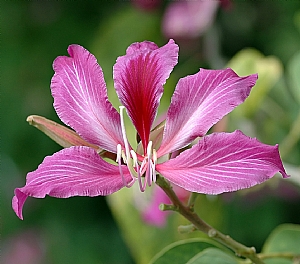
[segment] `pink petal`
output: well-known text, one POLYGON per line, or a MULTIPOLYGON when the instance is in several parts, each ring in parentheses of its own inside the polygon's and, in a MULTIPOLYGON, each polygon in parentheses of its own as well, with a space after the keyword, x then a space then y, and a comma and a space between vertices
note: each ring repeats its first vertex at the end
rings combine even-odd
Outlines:
POLYGON ((119 142, 123 146, 119 114, 108 100, 106 86, 101 67, 98 64, 95 57, 85 49, 78 45, 69 45, 68 52, 71 57, 63 56, 58 57, 54 62, 53 66, 55 73, 52 79, 51 86, 52 94, 54 98, 54 106, 57 113, 63 122, 71 127, 82 137, 89 142, 107 150, 111 152, 116 152, 116 147, 119 142))
POLYGON ((263 182, 272 177, 275 173, 280 172, 284 178, 288 176, 283 167, 278 150, 278 146, 272 146, 266 145, 253 138, 249 138, 239 131, 231 133, 216 133, 205 137, 190 149, 185 151, 175 158, 156 166, 157 171, 171 182, 189 191, 208 194, 217 194, 225 192, 229 192, 250 187, 263 182))
POLYGON ((175 1, 168 4, 165 12, 162 24, 163 28, 162 30, 165 36, 169 37, 180 38, 193 38, 198 37, 201 35, 210 27, 214 20, 218 5, 220 4, 219 1, 175 1))
MULTIPOLYGON (((121 189, 124 185, 119 171, 119 167, 106 162, 100 157, 94 149, 83 146, 75 146, 60 151, 51 156, 45 158, 43 162, 39 165, 38 169, 27 174, 26 186, 15 189, 15 195, 13 199, 13 208, 18 217, 22 219, 22 211, 23 205, 27 197, 43 198, 47 195, 60 198, 66 198, 72 196, 89 196, 108 195, 121 189)), ((128 183, 131 179, 130 174, 126 166, 122 166, 124 177, 128 183)))
POLYGON ((220 70, 210 70, 200 69, 200 71, 196 74, 180 79, 175 90, 167 116, 163 140, 160 148, 158 151, 158 157, 174 151, 189 144, 197 137, 205 135, 210 128, 238 105, 242 103, 248 96, 257 79, 257 74, 244 77, 239 77, 232 69, 220 70))
POLYGON ((154 43, 146 41, 139 43, 135 43, 129 46, 126 52, 126 55, 119 57, 114 67, 114 75, 115 87, 120 100, 127 110, 128 114, 136 128, 145 150, 148 144, 150 131, 153 122, 157 113, 159 102, 163 92, 163 87, 173 68, 177 63, 179 47, 171 39, 165 46, 158 48, 154 43))
POLYGON ((143 220, 147 223, 154 226, 161 227, 165 226, 167 218, 169 212, 167 211, 162 211, 159 209, 159 205, 162 204, 170 204, 171 202, 170 200, 163 190, 157 186, 154 186, 154 188, 151 202, 150 203, 145 209, 142 214, 143 220))

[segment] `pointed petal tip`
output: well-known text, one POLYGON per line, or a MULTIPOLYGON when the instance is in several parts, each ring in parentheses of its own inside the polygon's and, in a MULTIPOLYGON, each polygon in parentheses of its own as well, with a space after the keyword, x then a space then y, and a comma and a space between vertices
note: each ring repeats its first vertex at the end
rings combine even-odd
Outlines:
MULTIPOLYGON (((23 205, 28 196, 36 198, 43 198, 47 195, 59 198, 67 198, 73 196, 105 196, 117 191, 124 186, 120 175, 120 171, 118 166, 109 163, 103 160, 94 149, 84 146, 74 146, 72 147, 63 149, 51 156, 47 156, 37 169, 27 174, 26 181, 26 186, 22 188, 16 189, 15 193, 14 206, 16 213, 20 215, 19 210, 23 205)), ((123 173, 127 183, 130 182, 131 178, 126 166, 122 166, 123 173)))
POLYGON ((279 168, 278 173, 280 173, 285 180, 285 178, 289 178, 292 176, 288 174, 287 174, 285 170, 280 156, 279 145, 277 144, 276 143, 275 147, 277 151, 278 159, 279 161, 278 162, 279 166, 278 164, 279 168))
POLYGON ((86 49, 79 45, 73 44, 68 47, 68 52, 71 56, 60 56, 55 59, 53 63, 53 68, 55 73, 51 81, 51 92, 54 99, 54 107, 61 121, 71 128, 86 141, 111 152, 115 152, 115 148, 117 144, 123 144, 120 124, 119 122, 120 118, 118 112, 108 100, 106 85, 102 69, 98 63, 96 57, 86 49))
POLYGON ((155 43, 147 41, 134 43, 127 48, 126 55, 118 57, 115 66, 114 64, 113 76, 115 84, 115 88, 118 96, 121 102, 125 107, 129 116, 133 123, 142 141, 145 150, 147 146, 149 139, 150 130, 154 121, 163 91, 163 86, 168 78, 174 67, 178 61, 178 47, 173 40, 161 47, 158 47, 155 43))
POLYGON ((21 189, 17 188, 15 190, 15 195, 12 200, 12 207, 14 211, 19 218, 19 219, 23 220, 23 216, 22 212, 23 206, 28 196, 21 191, 19 190, 21 189))
POLYGON ((86 49, 80 45, 78 44, 70 44, 67 49, 68 53, 71 57, 74 57, 75 53, 76 48, 77 49, 82 51, 86 51, 86 49))
POLYGON ((251 187, 262 183, 273 177, 278 172, 282 174, 283 178, 289 177, 286 173, 281 160, 278 149, 278 145, 274 146, 267 145, 262 143, 255 138, 251 138, 243 134, 240 130, 230 133, 216 133, 206 136, 190 149, 184 151, 179 156, 164 163, 158 164, 156 170, 171 182, 189 191, 214 195, 226 192, 231 192, 251 187))
POLYGON ((205 135, 209 129, 237 106, 241 104, 248 97, 253 86, 255 85, 258 75, 256 74, 240 77, 230 68, 223 70, 208 70, 201 67, 198 73, 181 78, 178 82, 174 93, 172 97, 170 106, 168 110, 166 124, 163 138, 161 146, 158 152, 158 156, 177 150, 186 146, 192 142, 197 137, 205 135))

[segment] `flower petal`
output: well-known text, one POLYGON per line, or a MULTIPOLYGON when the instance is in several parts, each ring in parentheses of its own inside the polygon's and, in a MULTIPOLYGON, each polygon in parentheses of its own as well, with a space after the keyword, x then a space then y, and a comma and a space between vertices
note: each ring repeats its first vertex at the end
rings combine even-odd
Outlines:
POLYGON ((162 30, 165 36, 177 38, 193 38, 201 36, 206 30, 210 27, 214 20, 218 5, 220 4, 220 1, 171 1, 167 6, 164 15, 162 23, 162 30))
POLYGON ((114 78, 116 91, 120 100, 127 110, 127 112, 132 121, 135 126, 140 137, 145 151, 148 144, 150 131, 153 122, 157 113, 159 102, 163 92, 163 86, 177 62, 179 49, 172 39, 165 46, 158 48, 154 43, 146 41, 139 43, 135 43, 129 46, 126 52, 126 55, 119 57, 114 67, 114 78))
MULTIPOLYGON (((119 167, 112 164, 108 163, 101 158, 94 149, 83 146, 75 146, 60 151, 51 156, 46 157, 38 169, 32 172, 28 173, 25 187, 15 189, 15 195, 13 199, 13 208, 18 217, 22 219, 22 207, 27 197, 30 196, 37 198, 43 198, 47 195, 60 198, 66 198, 72 196, 87 196, 108 195, 121 189, 124 185, 120 174, 119 167)), ((131 182, 131 176, 126 166, 122 166, 124 177, 127 182, 131 182)))
POLYGON ((189 191, 208 194, 219 194, 225 192, 229 192, 250 187, 263 182, 272 177, 276 172, 280 172, 284 178, 288 176, 283 167, 278 150, 278 146, 272 146, 266 145, 253 138, 249 138, 239 131, 231 133, 216 133, 205 137, 190 149, 185 151, 175 158, 156 166, 157 171, 171 182, 189 191))
POLYGON ((154 186, 154 189, 152 195, 150 204, 146 207, 142 213, 142 217, 145 222, 150 225, 155 225, 153 226, 161 227, 165 226, 167 218, 169 212, 160 210, 159 207, 160 204, 170 204, 171 202, 170 200, 163 190, 157 186, 154 186))
POLYGON ((176 89, 172 98, 170 107, 168 111, 167 116, 163 140, 160 149, 157 151, 159 156, 172 152, 185 146, 192 142, 196 137, 205 135, 210 128, 238 105, 242 103, 248 96, 257 79, 257 74, 244 77, 239 77, 232 69, 218 70, 209 70, 202 69, 196 74, 188 76, 179 80, 176 89))
POLYGON ((51 86, 52 94, 54 98, 54 106, 57 113, 63 122, 71 127, 82 137, 89 142, 107 150, 111 152, 116 152, 117 143, 123 145, 120 121, 120 116, 116 110, 108 100, 106 86, 101 67, 98 64, 95 57, 85 49, 78 45, 69 45, 68 52, 71 57, 61 56, 54 61, 53 66, 55 73, 52 79, 51 86))

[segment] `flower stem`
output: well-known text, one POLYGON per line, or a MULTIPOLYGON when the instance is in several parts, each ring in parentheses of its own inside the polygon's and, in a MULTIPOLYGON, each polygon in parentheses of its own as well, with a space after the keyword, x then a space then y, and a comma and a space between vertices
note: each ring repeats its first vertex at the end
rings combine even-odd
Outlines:
POLYGON ((242 256, 250 259, 253 263, 258 264, 264 264, 264 262, 257 256, 256 251, 254 247, 247 247, 231 238, 231 237, 220 232, 202 220, 193 210, 190 206, 185 206, 179 199, 173 190, 169 182, 162 177, 158 175, 156 183, 160 186, 170 199, 175 207, 179 213, 192 223, 197 229, 203 232, 213 239, 221 243, 229 248, 235 252, 238 256, 242 256))
POLYGON ((194 207, 194 205, 196 200, 198 196, 198 193, 192 192, 190 195, 188 203, 188 208, 189 206, 192 210, 194 207))

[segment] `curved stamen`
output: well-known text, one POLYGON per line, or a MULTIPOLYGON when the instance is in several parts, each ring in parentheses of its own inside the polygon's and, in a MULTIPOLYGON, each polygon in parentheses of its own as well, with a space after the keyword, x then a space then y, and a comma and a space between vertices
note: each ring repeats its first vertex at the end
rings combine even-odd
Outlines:
POLYGON ((142 192, 144 192, 146 188, 147 183, 147 179, 145 176, 144 180, 144 184, 142 181, 142 178, 140 172, 138 172, 139 177, 138 178, 139 185, 141 193, 142 192))
POLYGON ((127 138, 124 121, 123 114, 124 106, 119 106, 120 110, 120 117, 122 134, 125 150, 125 154, 122 150, 122 147, 119 143, 117 146, 117 161, 119 165, 119 169, 122 179, 124 186, 128 187, 132 186, 136 179, 138 179, 139 185, 141 192, 145 191, 147 185, 151 186, 153 181, 156 182, 156 173, 155 168, 157 157, 156 151, 152 147, 153 143, 150 140, 147 147, 146 155, 143 159, 141 165, 139 166, 137 155, 134 151, 129 148, 129 144, 127 138), (121 165, 122 157, 125 164, 126 163, 130 173, 132 180, 128 183, 126 182, 121 165), (144 181, 143 182, 142 177, 145 173, 144 181))
POLYGON ((122 156, 122 148, 121 144, 118 144, 117 147, 117 153, 116 162, 120 162, 118 161, 121 160, 122 156))
POLYGON ((149 141, 147 148, 147 156, 148 164, 146 174, 146 176, 149 188, 152 184, 152 168, 151 164, 152 162, 151 158, 152 154, 151 156, 152 145, 152 141, 149 141))
POLYGON ((146 188, 147 183, 147 179, 145 176, 144 180, 144 184, 142 181, 142 177, 141 170, 143 168, 141 168, 137 171, 138 173, 138 179, 139 185, 141 192, 144 192, 146 188))
POLYGON ((119 106, 120 110, 121 127, 123 139, 125 147, 126 156, 127 160, 130 158, 129 144, 128 143, 125 127, 123 115, 123 111, 125 107, 123 106, 119 106))
POLYGON ((122 148, 120 144, 118 144, 117 147, 117 155, 116 162, 118 163, 119 167, 119 171, 122 178, 122 181, 125 187, 130 188, 134 183, 136 179, 137 178, 133 177, 131 173, 130 174, 132 178, 132 179, 128 184, 126 181, 123 173, 121 161, 122 157, 122 148))
POLYGON ((152 157, 153 163, 153 168, 152 166, 153 174, 153 181, 156 182, 156 171, 155 169, 157 161, 157 153, 155 149, 153 149, 152 157))
POLYGON ((133 160, 134 162, 133 166, 137 167, 136 168, 137 176, 139 184, 139 185, 141 192, 144 192, 146 188, 146 178, 143 185, 142 180, 142 175, 141 170, 142 172, 142 167, 139 167, 138 162, 137 156, 135 152, 132 149, 130 152, 133 160))
POLYGON ((132 158, 134 162, 133 166, 136 166, 138 169, 138 161, 136 153, 132 150, 130 150, 130 153, 132 158))

